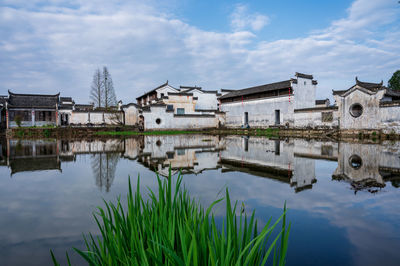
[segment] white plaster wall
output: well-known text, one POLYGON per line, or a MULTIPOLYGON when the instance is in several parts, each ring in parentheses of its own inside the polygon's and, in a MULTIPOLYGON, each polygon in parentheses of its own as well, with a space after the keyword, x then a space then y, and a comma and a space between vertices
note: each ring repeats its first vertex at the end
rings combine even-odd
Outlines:
POLYGON ((345 97, 341 97, 337 95, 334 95, 337 104, 339 108, 338 111, 340 118, 339 124, 341 129, 374 129, 378 128, 378 122, 380 119, 380 115, 379 100, 383 97, 384 91, 380 91, 375 94, 371 95, 362 91, 357 89, 345 97), (350 107, 356 103, 360 103, 363 107, 363 112, 361 116, 356 118, 350 114, 350 107))
POLYGON ((291 97, 291 103, 288 96, 284 96, 282 97, 268 98, 264 99, 247 101, 242 102, 226 103, 221 104, 221 111, 226 112, 226 127, 241 127, 244 123, 244 113, 248 111, 249 127, 265 127, 275 125, 275 110, 280 110, 280 124, 284 125, 288 122, 290 126, 294 124, 293 115, 293 110, 294 106, 293 101, 293 97, 291 97))
POLYGON ((125 125, 134 125, 138 123, 138 114, 139 116, 138 109, 133 105, 127 106, 129 107, 124 108, 125 118, 125 125))
POLYGON ((339 123, 338 111, 336 110, 326 110, 324 111, 318 110, 314 111, 309 111, 295 112, 294 115, 294 127, 299 128, 311 127, 312 128, 324 126, 325 127, 331 127, 329 128, 337 127, 339 123), (331 122, 322 122, 322 112, 332 112, 333 116, 333 121, 331 122))
POLYGON ((90 122, 91 124, 95 124, 96 125, 105 123, 105 116, 103 112, 91 112, 90 115, 90 122))
POLYGON ((218 123, 219 119, 215 116, 210 117, 198 116, 176 116, 171 112, 166 112, 166 108, 163 106, 152 106, 150 112, 143 112, 144 120, 144 126, 145 130, 153 130, 176 129, 198 129, 205 128, 218 127, 218 123), (158 118, 161 119, 161 123, 157 125, 156 121, 158 118))
POLYGON ((88 113, 86 112, 72 112, 70 119, 70 124, 87 124, 88 122, 88 113))
POLYGON ((311 79, 307 79, 299 77, 297 79, 297 83, 292 83, 294 98, 295 109, 298 109, 315 107, 316 93, 316 85, 313 85, 311 79))
POLYGON ((392 106, 390 107, 380 107, 379 110, 379 114, 380 118, 379 127, 385 133, 392 133, 390 132, 400 133, 400 106, 392 106))
POLYGON ((178 90, 169 85, 167 85, 161 88, 157 89, 157 98, 161 98, 161 94, 163 93, 165 97, 166 96, 168 95, 168 92, 175 92, 173 93, 179 92, 178 90))
POLYGON ((192 92, 194 97, 198 97, 198 99, 195 106, 195 109, 210 109, 217 110, 218 108, 218 100, 216 94, 217 93, 208 93, 200 92, 197 90, 193 90, 190 92, 192 92))
POLYGON ((71 124, 88 124, 88 123, 96 125, 103 125, 101 124, 113 125, 118 124, 118 120, 122 122, 122 112, 117 113, 111 112, 113 113, 99 112, 90 112, 90 120, 89 117, 89 112, 72 112, 70 123, 71 124), (120 116, 120 118, 116 120, 116 116, 120 116))
POLYGON ((177 112, 177 108, 184 108, 185 110, 185 114, 191 114, 195 113, 195 105, 197 101, 193 100, 193 96, 181 95, 168 95, 168 99, 164 99, 163 102, 168 105, 173 105, 175 115, 177 112))

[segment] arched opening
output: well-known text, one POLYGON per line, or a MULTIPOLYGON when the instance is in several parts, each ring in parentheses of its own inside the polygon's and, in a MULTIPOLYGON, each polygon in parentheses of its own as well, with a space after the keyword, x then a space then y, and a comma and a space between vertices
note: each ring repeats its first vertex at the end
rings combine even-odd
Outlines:
POLYGON ((363 112, 363 108, 361 104, 357 103, 356 103, 350 106, 350 114, 354 117, 356 118, 361 116, 363 112))
POLYGON ((161 124, 161 119, 159 118, 156 119, 156 124, 161 124))

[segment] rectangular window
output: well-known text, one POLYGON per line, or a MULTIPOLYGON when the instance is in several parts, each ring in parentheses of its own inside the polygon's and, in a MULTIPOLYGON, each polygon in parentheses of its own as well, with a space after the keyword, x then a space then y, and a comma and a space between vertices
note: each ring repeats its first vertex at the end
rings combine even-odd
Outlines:
POLYGON ((185 109, 183 108, 177 108, 177 114, 185 114, 185 109))
POLYGON ((177 155, 185 155, 185 149, 177 149, 177 155))
POLYGON ((174 109, 173 110, 173 105, 167 105, 167 109, 165 110, 169 111, 173 111, 174 109))
POLYGON ((322 112, 321 115, 321 121, 324 122, 332 122, 333 120, 333 112, 322 112))

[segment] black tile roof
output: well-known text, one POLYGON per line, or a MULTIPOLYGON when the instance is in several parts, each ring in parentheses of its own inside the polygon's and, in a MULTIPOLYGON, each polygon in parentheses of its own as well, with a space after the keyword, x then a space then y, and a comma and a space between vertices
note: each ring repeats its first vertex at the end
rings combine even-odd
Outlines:
POLYGON ((122 108, 126 108, 130 106, 135 106, 137 108, 141 108, 138 104, 134 103, 129 103, 121 106, 122 108))
POLYGON ((262 92, 276 90, 283 89, 291 87, 291 80, 287 80, 285 81, 284 81, 273 83, 257 86, 244 89, 238 90, 233 91, 222 96, 218 99, 223 99, 247 95, 254 94, 262 92))
POLYGON ((8 101, 9 107, 35 108, 55 108, 57 103, 59 102, 59 93, 54 95, 50 95, 28 94, 19 94, 13 93, 9 90, 9 97, 8 101))
POLYGON ((313 75, 305 74, 297 72, 295 74, 296 78, 297 77, 309 79, 313 79, 313 75))
POLYGON ((386 91, 385 96, 394 97, 400 97, 400 91, 396 91, 391 89, 386 88, 386 91))
POLYGON ((315 101, 316 105, 324 104, 330 100, 328 99, 324 99, 322 100, 317 100, 315 101))
POLYGON ((59 107, 60 110, 72 110, 73 108, 73 104, 60 104, 59 107))
POLYGON ((193 93, 181 92, 174 93, 170 92, 168 92, 168 95, 173 95, 188 96, 193 96, 193 93))
POLYGON ((202 91, 200 92, 207 93, 216 94, 219 92, 216 90, 204 90, 200 87, 190 87, 184 86, 186 87, 181 86, 179 87, 185 91, 182 92, 188 92, 192 91, 196 89, 202 91))
POLYGON ((60 97, 60 102, 72 102, 72 97, 60 97))
POLYGON ((379 83, 362 82, 358 80, 357 76, 355 79, 356 83, 355 85, 346 90, 333 90, 333 95, 342 95, 351 89, 355 86, 358 85, 358 86, 363 88, 372 92, 376 92, 380 90, 387 89, 384 85, 383 87, 383 81, 382 81, 379 83))
POLYGON ((359 81, 357 77, 356 78, 356 85, 360 85, 359 86, 364 88, 375 92, 381 89, 382 89, 383 85, 383 81, 382 81, 379 83, 375 83, 363 82, 359 81))
POLYGON ((168 79, 165 83, 151 90, 136 98, 138 100, 157 90, 158 89, 159 89, 167 85, 168 85, 168 79))
POLYGON ((189 90, 196 89, 202 90, 202 87, 197 87, 196 85, 194 86, 180 86, 180 90, 181 89, 189 90))

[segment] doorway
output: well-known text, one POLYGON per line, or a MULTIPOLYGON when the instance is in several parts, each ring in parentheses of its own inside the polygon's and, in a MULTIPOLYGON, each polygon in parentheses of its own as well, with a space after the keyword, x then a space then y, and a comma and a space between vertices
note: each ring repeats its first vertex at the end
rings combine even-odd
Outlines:
POLYGON ((280 125, 280 110, 275 110, 275 125, 280 125))
POLYGON ((245 112, 244 115, 244 124, 245 126, 248 125, 248 112, 245 112))

